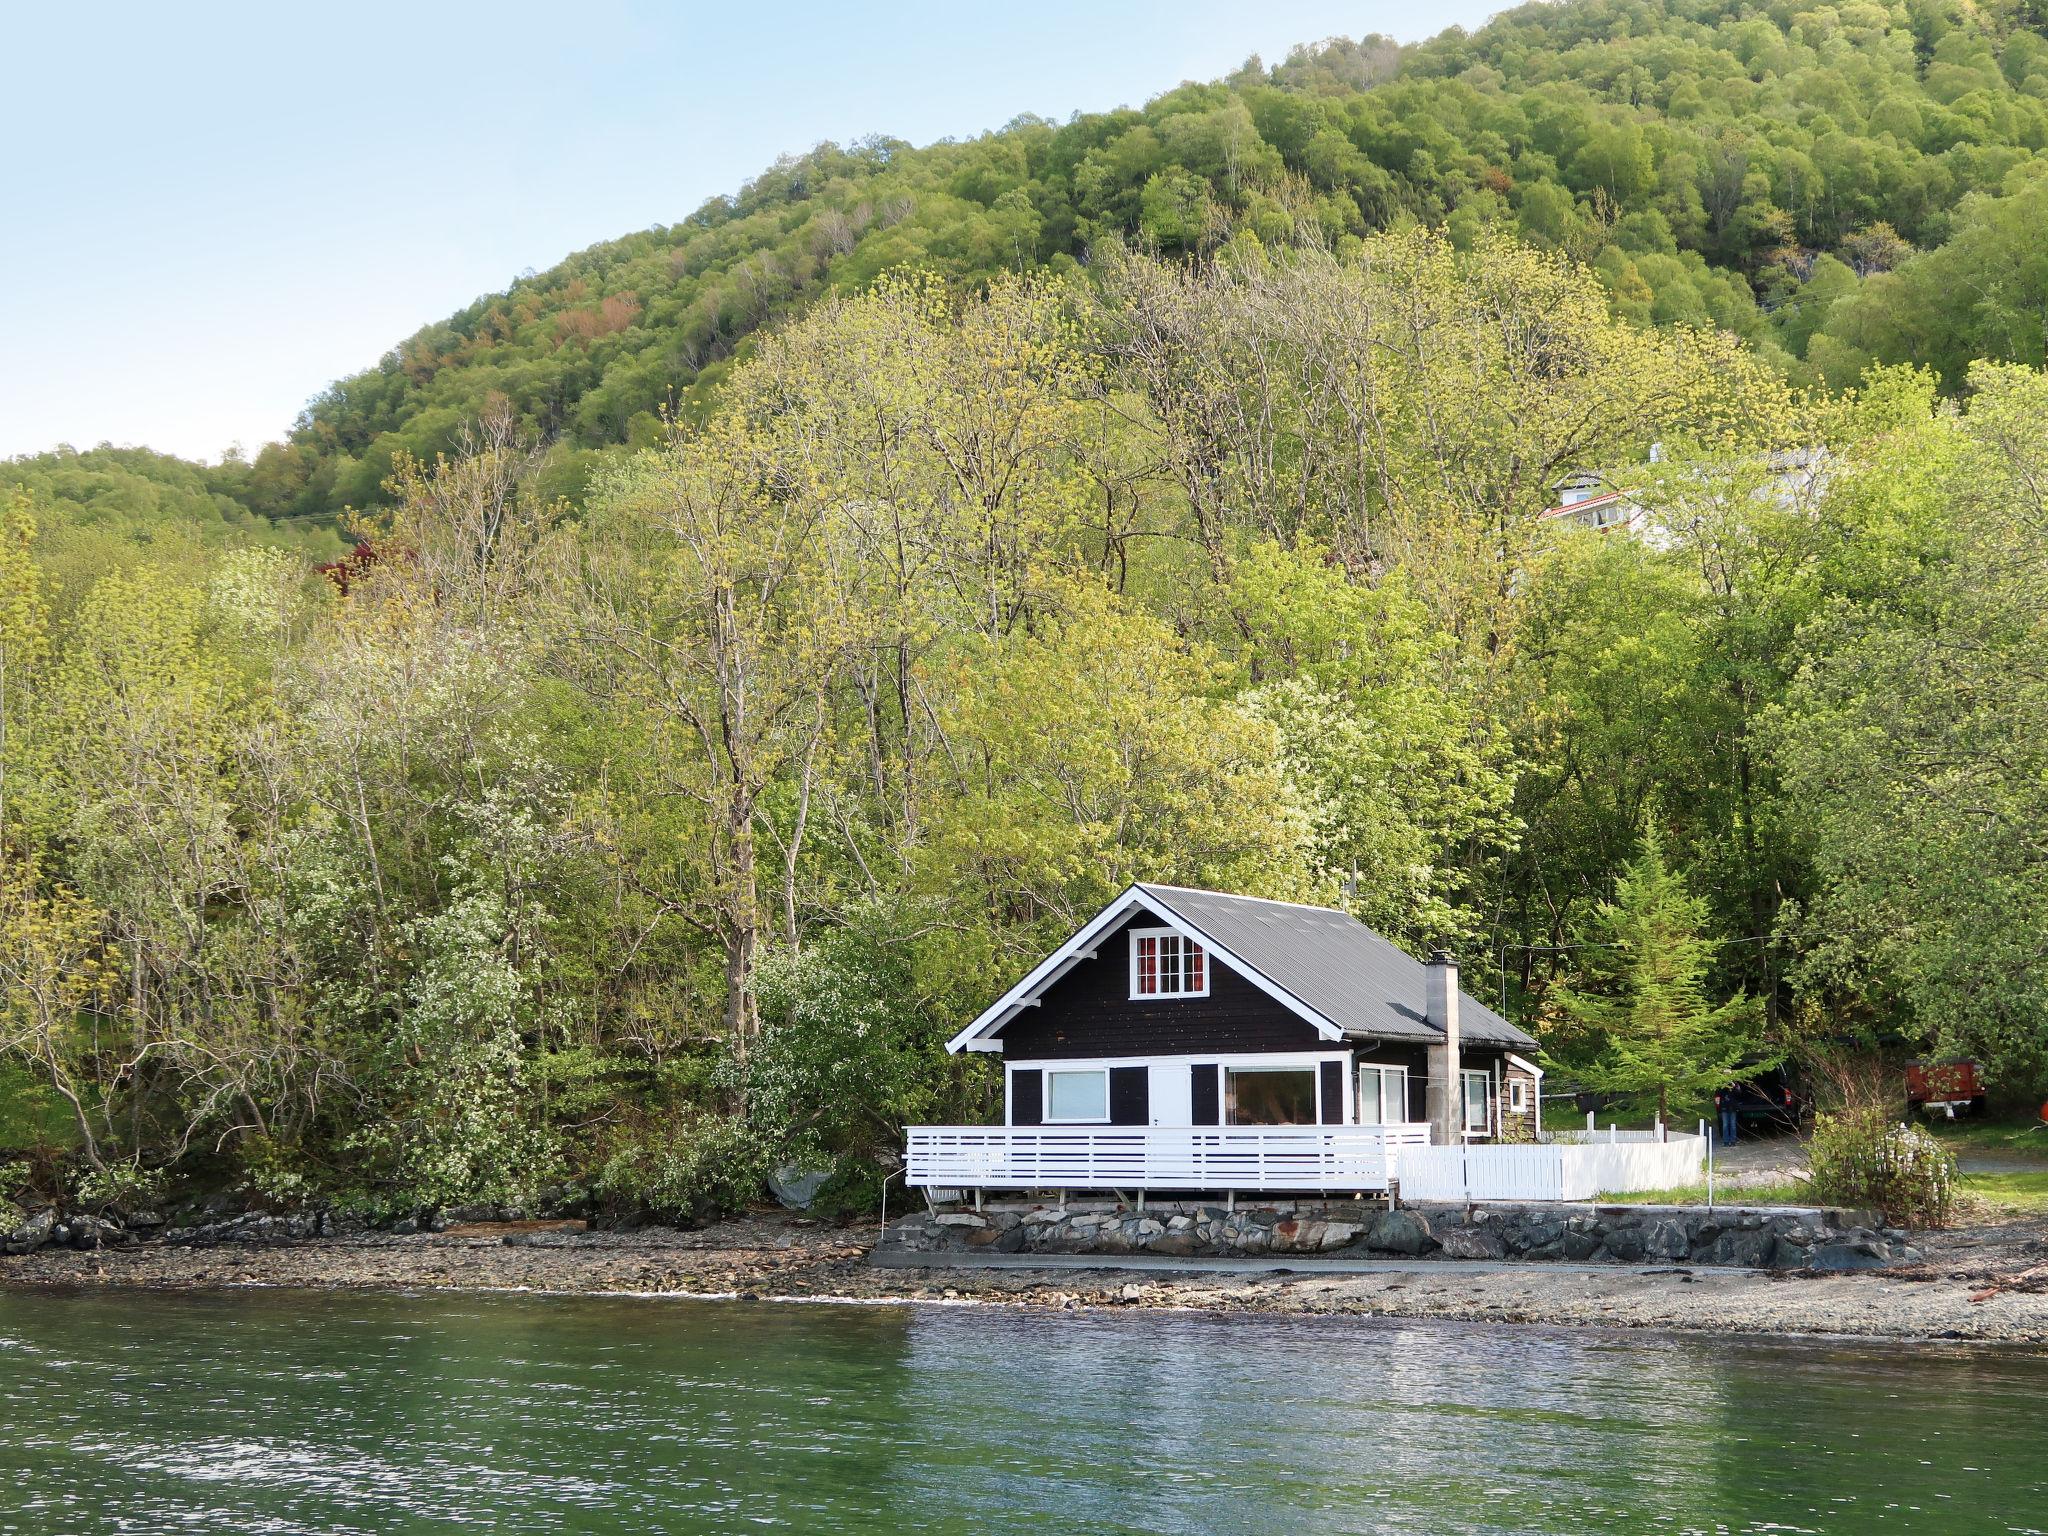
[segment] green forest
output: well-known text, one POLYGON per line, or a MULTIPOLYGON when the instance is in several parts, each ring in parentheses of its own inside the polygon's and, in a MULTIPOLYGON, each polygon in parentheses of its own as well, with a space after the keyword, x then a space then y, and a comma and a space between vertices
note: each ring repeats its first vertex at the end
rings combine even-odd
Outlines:
POLYGON ((2048 628, 2048 255, 2048 30, 2025 6, 1569 2, 1418 44, 1331 42, 1115 113, 1016 122, 970 143, 821 145, 680 222, 587 250, 429 327, 311 403, 287 441, 208 467, 137 449, 61 449, 0 466, 0 1142, 81 1199, 120 1201, 202 1186, 392 1212, 579 1193, 610 1209, 698 1219, 754 1198, 771 1167, 831 1168, 833 1197, 867 1210, 906 1122, 985 1118, 995 1075, 940 1048, 964 1020, 1134 878, 1340 905, 1411 949, 1455 950, 1470 989, 1537 1031, 1562 1078, 1690 1112, 1723 1074, 1825 1041, 1974 1053, 2008 1096, 2048 1086, 2048 628), (1572 476, 1595 477, 1644 511, 1638 537, 1542 517, 1572 476))

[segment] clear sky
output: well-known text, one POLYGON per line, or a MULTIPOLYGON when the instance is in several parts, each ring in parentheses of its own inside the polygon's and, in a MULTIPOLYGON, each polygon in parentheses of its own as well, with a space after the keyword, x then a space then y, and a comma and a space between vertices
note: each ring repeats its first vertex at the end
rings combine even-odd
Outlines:
POLYGON ((1026 111, 1053 118, 1141 102, 1185 79, 1216 78, 1256 51, 1271 62, 1297 42, 1380 31, 1410 42, 1454 24, 1476 26, 1501 0, 1127 0, 877 4, 517 0, 354 0, 330 5, 0 1, 0 199, 0 456, 113 440, 207 458, 281 436, 303 404, 333 379, 364 367, 421 326, 599 239, 678 219, 788 153, 877 131, 918 143, 977 134, 1026 111))

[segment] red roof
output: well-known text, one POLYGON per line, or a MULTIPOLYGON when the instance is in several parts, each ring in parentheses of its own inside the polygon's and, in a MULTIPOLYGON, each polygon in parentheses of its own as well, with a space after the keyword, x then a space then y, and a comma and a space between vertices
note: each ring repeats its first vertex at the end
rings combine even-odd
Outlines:
POLYGON ((1619 491, 1612 491, 1575 502, 1563 504, 1546 509, 1540 516, 1545 519, 1568 515, 1577 512, 1582 509, 1595 507, 1621 499, 1623 493, 1619 491))

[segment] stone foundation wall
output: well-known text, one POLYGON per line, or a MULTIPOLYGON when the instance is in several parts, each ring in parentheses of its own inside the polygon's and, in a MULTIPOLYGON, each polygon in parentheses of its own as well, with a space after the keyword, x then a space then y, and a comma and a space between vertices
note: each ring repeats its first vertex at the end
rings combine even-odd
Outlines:
POLYGON ((971 1252, 1239 1257, 1276 1255, 1597 1262, 1845 1271, 1920 1261, 1903 1232, 1880 1227, 1872 1213, 1833 1209, 1763 1209, 1535 1204, 1456 1205, 1421 1204, 1392 1209, 1351 1201, 1237 1206, 1188 1202, 1152 1202, 1144 1209, 1106 1203, 1015 1203, 917 1213, 890 1224, 880 1250, 883 1257, 971 1252))

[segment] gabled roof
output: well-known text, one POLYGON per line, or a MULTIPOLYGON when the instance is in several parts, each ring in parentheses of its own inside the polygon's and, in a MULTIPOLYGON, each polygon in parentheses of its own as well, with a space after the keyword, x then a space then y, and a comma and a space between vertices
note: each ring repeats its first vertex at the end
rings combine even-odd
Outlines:
MULTIPOLYGON (((1425 1017, 1426 966, 1342 911, 1214 892, 1139 883, 1129 888, 950 1042, 947 1049, 999 1049, 992 1037, 1073 965, 1093 956, 1096 941, 1136 910, 1145 910, 1205 945, 1212 955, 1305 1019, 1327 1039, 1352 1037, 1430 1042, 1441 1038, 1441 1030, 1425 1017)), ((1533 1049, 1537 1042, 1461 989, 1459 1015, 1461 1040, 1533 1049)))

